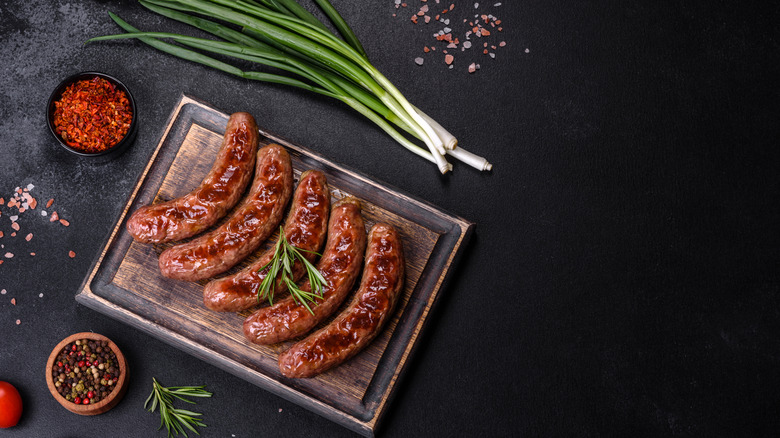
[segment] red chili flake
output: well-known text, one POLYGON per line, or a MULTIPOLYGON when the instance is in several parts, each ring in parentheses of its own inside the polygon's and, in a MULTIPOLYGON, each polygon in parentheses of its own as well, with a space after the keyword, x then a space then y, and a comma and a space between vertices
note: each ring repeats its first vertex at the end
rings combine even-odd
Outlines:
POLYGON ((12 232, 11 235, 11 237, 15 237, 17 233, 16 232, 12 232))
POLYGON ((0 198, 0 205, 3 205, 5 203, 4 198, 0 198))
POLYGON ((96 77, 92 79, 79 81, 67 87, 60 100, 56 101, 53 119, 55 131, 69 146, 87 152, 98 152, 106 150, 118 143, 127 134, 133 117, 131 105, 125 92, 118 89, 112 82, 100 77, 96 77))
POLYGON ((30 255, 30 256, 34 256, 37 254, 35 252, 31 252, 30 255))
POLYGON ((29 233, 25 238, 25 240, 29 242, 32 238, 33 237, 33 233, 29 233))
POLYGON ((490 33, 487 29, 483 28, 481 28, 481 35, 484 36, 489 36, 490 34, 490 33))
POLYGON ((54 202, 54 201, 53 197, 52 199, 49 199, 46 205, 46 208, 50 208, 54 202))
POLYGON ((59 216, 57 212, 55 211, 51 214, 50 218, 50 222, 54 222, 59 220, 59 216))
POLYGON ((19 231, 20 227, 18 223, 17 222, 13 222, 11 226, 15 231, 19 231))
POLYGON ((499 44, 500 47, 502 47, 506 46, 506 42, 505 41, 501 41, 499 44))
POLYGON ((68 226, 70 225, 69 221, 68 221, 64 219, 60 219, 59 221, 62 225, 67 227, 68 226))
POLYGON ((411 17, 411 21, 416 24, 418 21, 417 15, 412 15, 411 17))
POLYGON ((20 325, 21 323, 20 319, 17 319, 16 321, 16 325, 20 325))
POLYGON ((15 306, 16 304, 16 299, 14 298, 11 299, 11 304, 15 306))
POLYGON ((71 250, 68 254, 70 258, 75 258, 76 254, 75 252, 71 250))
POLYGON ((452 64, 453 60, 454 62, 454 58, 452 55, 448 54, 445 57, 445 63, 448 65, 452 64))
POLYGON ((4 235, 4 234, 1 230, 0 232, 0 237, 1 239, 4 235))
POLYGON ((430 50, 426 45, 423 50, 426 53, 430 52, 430 50))

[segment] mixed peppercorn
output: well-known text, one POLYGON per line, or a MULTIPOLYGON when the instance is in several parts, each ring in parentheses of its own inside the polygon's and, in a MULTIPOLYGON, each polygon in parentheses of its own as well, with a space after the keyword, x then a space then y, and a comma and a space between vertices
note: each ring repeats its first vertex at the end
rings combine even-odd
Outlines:
POLYGON ((91 79, 76 82, 67 87, 60 100, 56 101, 53 122, 56 134, 60 136, 67 145, 82 151, 92 153, 104 151, 112 147, 122 140, 129 130, 133 117, 131 104, 125 92, 117 88, 115 84, 101 77, 95 77, 91 79))
POLYGON ((86 405, 96 403, 110 395, 118 380, 120 371, 116 356, 109 346, 107 341, 100 341, 84 339, 67 344, 58 356, 52 370, 52 376, 56 389, 65 399, 74 403, 86 405))

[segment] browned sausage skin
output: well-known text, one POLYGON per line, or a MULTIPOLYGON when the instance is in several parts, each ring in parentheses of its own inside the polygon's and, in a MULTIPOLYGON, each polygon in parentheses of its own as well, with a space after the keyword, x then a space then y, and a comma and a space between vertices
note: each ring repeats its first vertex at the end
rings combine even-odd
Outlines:
POLYGON ((222 225, 210 232, 185 243, 166 249, 160 256, 158 262, 161 273, 167 277, 182 280, 193 281, 208 278, 226 271, 257 249, 259 245, 269 237, 279 224, 292 191, 292 168, 289 155, 281 145, 271 144, 258 151, 254 181, 249 194, 222 225))
POLYGON ((162 203, 141 207, 127 221, 126 228, 135 240, 144 243, 161 243, 180 240, 193 236, 209 228, 225 215, 240 199, 252 177, 259 137, 258 129, 254 119, 250 114, 241 112, 232 114, 229 119, 221 147, 210 171, 199 186, 187 195, 162 203))
MULTIPOLYGON (((297 248, 302 249, 301 253, 311 262, 325 241, 330 204, 330 195, 325 176, 319 171, 310 170, 303 173, 293 196, 292 205, 284 226, 284 230, 287 241, 297 248)), ((266 270, 260 270, 273 259, 274 247, 261 255, 256 262, 236 274, 208 282, 204 290, 204 303, 207 308, 217 311, 230 311, 235 312, 247 309, 258 304, 257 291, 267 274, 266 270)), ((292 268, 294 280, 298 280, 304 271, 302 264, 297 260, 292 268)), ((276 297, 287 288, 283 282, 277 280, 274 291, 276 297)))
MULTIPOLYGON (((314 313, 313 316, 304 305, 297 303, 290 295, 272 306, 259 309, 247 318, 244 323, 244 333, 247 339, 257 344, 271 344, 293 338, 307 332, 334 312, 343 301, 353 286, 361 268, 366 242, 365 226, 360 211, 359 200, 350 197, 340 201, 333 207, 329 221, 327 243, 321 259, 317 262, 317 268, 327 281, 323 286, 323 297, 308 305, 314 313)), ((310 292, 310 285, 307 280, 300 288, 310 292)))
POLYGON ((403 287, 404 279, 404 261, 401 240, 394 227, 384 224, 377 224, 371 230, 366 258, 366 263, 358 292, 348 307, 328 325, 292 346, 289 350, 279 356, 279 365, 281 373, 286 377, 299 378, 312 377, 340 364, 356 354, 371 342, 391 315, 403 287))

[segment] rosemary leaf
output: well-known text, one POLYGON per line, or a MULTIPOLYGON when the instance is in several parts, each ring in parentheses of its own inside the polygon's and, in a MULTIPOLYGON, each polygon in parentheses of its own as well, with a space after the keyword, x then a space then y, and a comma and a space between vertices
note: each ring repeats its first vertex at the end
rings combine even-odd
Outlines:
POLYGON ((195 427, 207 427, 199 418, 202 414, 187 410, 174 408, 173 403, 174 397, 191 404, 196 403, 183 397, 211 397, 213 394, 205 390, 205 386, 184 386, 165 388, 153 377, 153 388, 152 392, 145 402, 144 406, 148 411, 153 412, 159 405, 159 410, 161 419, 161 423, 158 430, 164 426, 168 433, 168 438, 181 434, 188 437, 185 427, 194 433, 199 434, 195 427))

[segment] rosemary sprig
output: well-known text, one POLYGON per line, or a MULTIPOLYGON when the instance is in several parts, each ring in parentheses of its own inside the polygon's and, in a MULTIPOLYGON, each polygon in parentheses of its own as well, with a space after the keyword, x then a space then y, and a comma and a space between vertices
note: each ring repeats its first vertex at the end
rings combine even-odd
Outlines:
POLYGON ((307 260, 300 251, 318 254, 312 251, 296 248, 288 242, 282 226, 280 226, 279 239, 275 245, 274 254, 271 260, 257 271, 261 272, 267 269, 265 277, 257 289, 258 301, 267 299, 272 305, 277 275, 286 287, 295 301, 305 307, 309 312, 313 314, 308 302, 313 302, 316 297, 322 298, 325 279, 312 263, 307 260), (307 277, 310 285, 309 291, 301 289, 294 281, 292 269, 296 259, 300 261, 306 270, 307 277))
POLYGON ((205 391, 205 386, 189 386, 167 387, 163 386, 153 377, 153 390, 145 402, 144 408, 153 413, 159 405, 161 419, 161 423, 158 430, 165 426, 168 432, 168 438, 172 437, 181 433, 188 437, 185 427, 199 436, 199 432, 193 426, 206 427, 199 417, 203 414, 187 410, 174 408, 173 403, 174 397, 191 404, 196 403, 184 397, 211 397, 212 393, 205 391))

